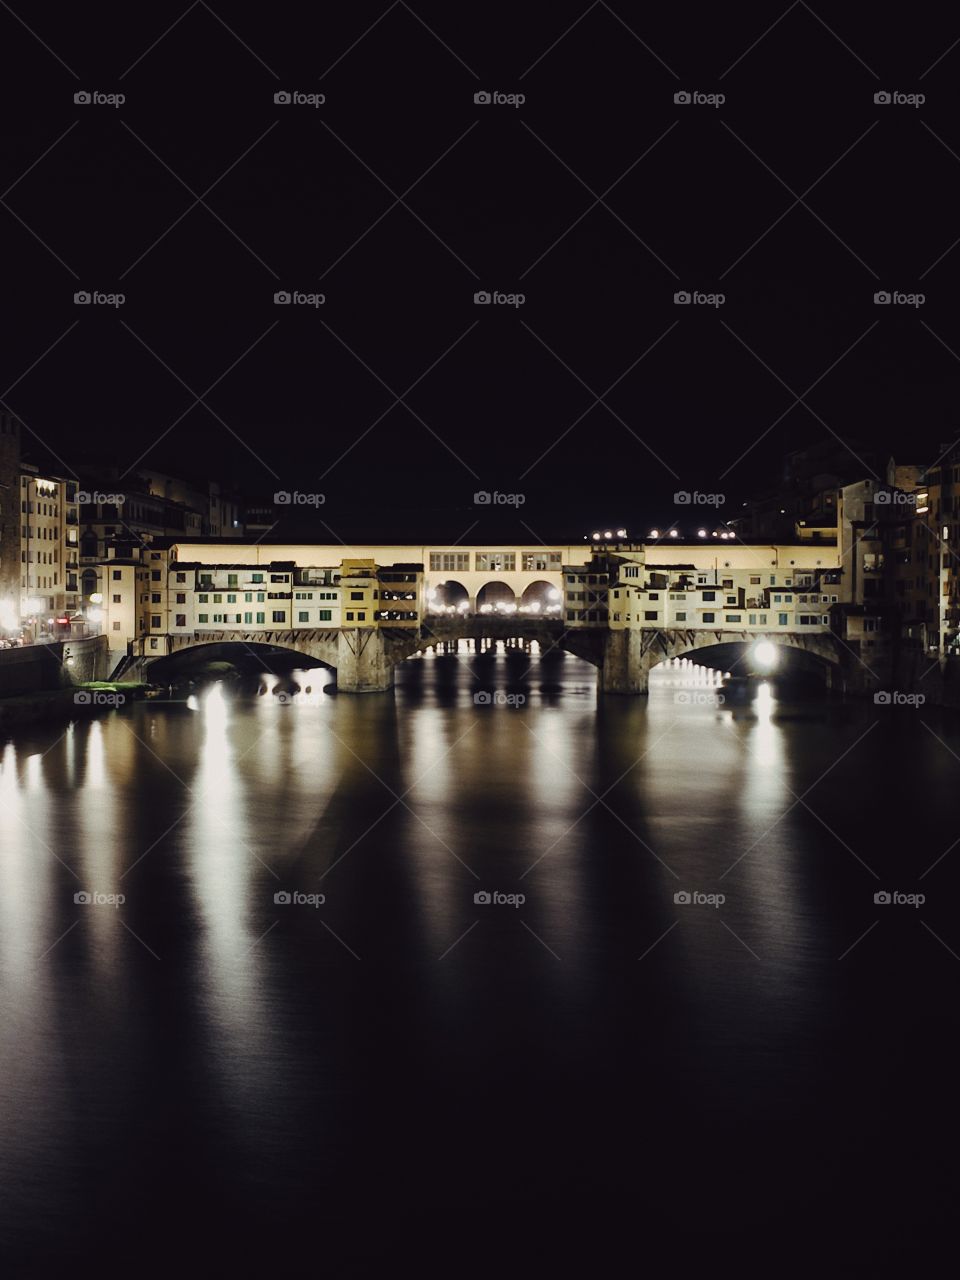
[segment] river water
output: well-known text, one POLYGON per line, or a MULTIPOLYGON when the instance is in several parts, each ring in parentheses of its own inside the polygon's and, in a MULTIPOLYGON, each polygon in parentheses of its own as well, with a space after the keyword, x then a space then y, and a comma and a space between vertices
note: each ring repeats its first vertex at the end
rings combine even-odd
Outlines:
POLYGON ((96 720, 22 733, 0 748, 0 1224, 5 1255, 34 1274, 91 1250, 100 1270, 145 1270, 167 1252, 229 1272, 268 1258, 283 1272, 297 1259, 331 1275, 381 1275, 389 1264, 425 1274, 597 1274, 724 1253, 739 1264, 764 1251, 780 1275, 801 1250, 828 1250, 841 1274, 940 1237, 956 1203, 958 927, 960 722, 925 708, 848 703, 762 685, 720 704, 708 676, 660 671, 648 698, 597 698, 593 669, 568 656, 555 662, 502 657, 421 659, 402 666, 394 695, 331 696, 323 669, 261 679, 259 689, 212 684, 188 701, 134 704, 96 720), (879 891, 925 897, 925 902, 875 903, 879 891))

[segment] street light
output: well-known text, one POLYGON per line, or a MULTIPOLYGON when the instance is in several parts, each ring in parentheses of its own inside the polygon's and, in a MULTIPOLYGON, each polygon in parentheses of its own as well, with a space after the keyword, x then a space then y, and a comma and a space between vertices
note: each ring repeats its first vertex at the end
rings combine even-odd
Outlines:
POLYGON ((776 646, 766 640, 758 641, 753 650, 753 659, 758 666, 765 670, 771 670, 777 665, 778 657, 776 646))

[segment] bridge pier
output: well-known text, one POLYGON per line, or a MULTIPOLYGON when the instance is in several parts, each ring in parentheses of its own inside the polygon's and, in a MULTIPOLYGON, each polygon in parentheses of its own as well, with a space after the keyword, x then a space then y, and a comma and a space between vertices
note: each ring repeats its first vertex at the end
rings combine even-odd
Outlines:
POLYGON ((384 638, 380 630, 356 628, 339 631, 336 686, 339 692, 349 693, 380 692, 391 690, 394 685, 394 662, 388 654, 384 638))
POLYGON ((603 651, 603 660, 598 672, 598 692, 634 695, 647 693, 650 667, 649 653, 642 651, 643 632, 632 630, 607 631, 603 651))

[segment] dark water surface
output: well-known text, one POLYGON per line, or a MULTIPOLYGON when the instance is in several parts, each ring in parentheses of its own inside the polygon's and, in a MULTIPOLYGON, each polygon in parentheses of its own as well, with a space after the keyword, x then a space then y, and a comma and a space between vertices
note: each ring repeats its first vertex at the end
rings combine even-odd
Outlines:
POLYGON ((885 1260, 921 1255, 949 1237, 957 1199, 958 870, 960 826, 960 721, 935 712, 761 691, 718 708, 705 685, 685 703, 663 682, 645 699, 597 698, 593 670, 569 657, 555 664, 443 658, 406 663, 395 695, 332 696, 321 691, 329 672, 300 672, 294 700, 213 685, 193 705, 140 703, 97 721, 21 734, 0 752, 0 1226, 10 1268, 41 1275, 83 1255, 102 1273, 170 1271, 167 1256, 230 1275, 269 1261, 276 1272, 542 1275, 687 1272, 701 1260, 776 1275, 819 1257, 829 1274, 876 1274, 885 1260), (879 890, 926 894, 924 905, 874 904, 879 890), (474 703, 477 689, 524 696, 524 705, 474 703), (722 906, 674 902, 679 891, 725 895, 722 906), (526 896, 522 904, 474 902, 476 892, 526 896), (279 892, 326 896, 323 904, 274 901, 279 892), (79 893, 125 896, 124 903, 74 902, 79 893))

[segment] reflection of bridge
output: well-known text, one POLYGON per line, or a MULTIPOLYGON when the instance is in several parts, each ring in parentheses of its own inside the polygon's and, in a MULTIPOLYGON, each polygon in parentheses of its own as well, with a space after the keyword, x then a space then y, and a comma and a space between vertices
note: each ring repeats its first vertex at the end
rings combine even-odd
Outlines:
POLYGON ((612 630, 605 627, 567 627, 558 619, 516 614, 509 616, 475 614, 425 619, 420 628, 374 628, 197 631, 188 635, 170 635, 168 656, 141 660, 144 673, 153 670, 158 662, 169 676, 169 660, 186 651, 205 648, 211 657, 226 657, 239 646, 253 654, 266 649, 291 651, 337 670, 337 687, 345 692, 385 691, 393 687, 395 666, 424 650, 455 652, 462 641, 470 644, 476 653, 488 652, 502 642, 508 650, 529 651, 535 642, 540 654, 561 649, 598 667, 598 689, 612 693, 639 694, 647 691, 650 671, 661 662, 696 653, 708 666, 712 657, 728 667, 761 638, 798 655, 821 670, 829 687, 843 687, 848 667, 846 650, 831 634, 823 632, 785 631, 762 637, 753 632, 709 629, 656 629, 612 630))

